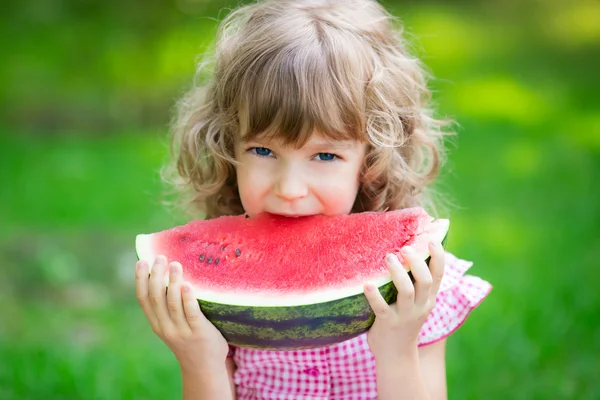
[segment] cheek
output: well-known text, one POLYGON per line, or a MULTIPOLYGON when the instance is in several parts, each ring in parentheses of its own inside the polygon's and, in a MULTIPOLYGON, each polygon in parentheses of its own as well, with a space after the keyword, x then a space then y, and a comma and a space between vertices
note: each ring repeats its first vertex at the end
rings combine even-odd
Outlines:
POLYGON ((358 191, 358 184, 354 184, 347 182, 345 184, 329 185, 321 189, 321 200, 326 206, 328 214, 348 214, 352 210, 358 191))
POLYGON ((237 180, 240 199, 244 208, 247 213, 252 213, 256 208, 260 208, 261 198, 268 188, 268 180, 266 174, 254 173, 255 169, 241 166, 237 171, 237 180))
POLYGON ((237 180, 239 192, 243 202, 245 197, 251 196, 253 192, 251 189, 253 185, 252 180, 252 175, 248 174, 248 172, 243 168, 238 170, 237 176, 237 180))

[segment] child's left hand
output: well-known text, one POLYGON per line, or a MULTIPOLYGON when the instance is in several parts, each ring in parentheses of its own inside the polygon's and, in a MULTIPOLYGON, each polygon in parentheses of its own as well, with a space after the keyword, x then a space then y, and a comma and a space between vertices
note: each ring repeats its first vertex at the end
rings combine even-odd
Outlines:
POLYGON ((365 294, 375 314, 375 321, 368 333, 368 343, 376 359, 380 358, 401 357, 415 352, 418 344, 418 335, 423 325, 436 303, 436 297, 444 271, 445 259, 445 253, 441 243, 431 243, 429 247, 431 256, 429 266, 412 251, 406 248, 402 249, 402 255, 415 280, 413 284, 406 270, 395 255, 390 254, 386 258, 386 263, 398 292, 397 301, 389 306, 373 284, 365 284, 365 294))

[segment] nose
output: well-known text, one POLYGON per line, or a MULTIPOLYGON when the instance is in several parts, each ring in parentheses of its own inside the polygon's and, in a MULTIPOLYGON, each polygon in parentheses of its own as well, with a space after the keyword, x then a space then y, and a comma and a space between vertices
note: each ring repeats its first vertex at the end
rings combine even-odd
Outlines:
POLYGON ((287 201, 291 201, 305 197, 308 193, 308 187, 301 174, 298 170, 290 166, 282 167, 281 173, 279 175, 277 183, 275 186, 275 193, 280 198, 287 201))

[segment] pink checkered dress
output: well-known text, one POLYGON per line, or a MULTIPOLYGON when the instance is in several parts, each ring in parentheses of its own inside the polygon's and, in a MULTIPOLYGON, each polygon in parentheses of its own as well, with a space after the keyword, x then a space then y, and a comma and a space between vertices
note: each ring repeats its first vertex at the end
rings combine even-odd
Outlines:
MULTIPOLYGON (((233 349, 231 354, 237 366, 234 378, 239 400, 271 399, 286 400, 365 400, 377 398, 375 367, 375 361, 367 343, 366 333, 344 342, 324 347, 294 351, 270 351, 238 347, 233 349)), ((465 274, 472 264, 447 253, 445 271, 437 298, 437 303, 422 328, 419 338, 419 346, 430 344, 446 337, 456 330, 464 322, 468 315, 487 295, 491 289, 491 284, 477 277, 465 274)))

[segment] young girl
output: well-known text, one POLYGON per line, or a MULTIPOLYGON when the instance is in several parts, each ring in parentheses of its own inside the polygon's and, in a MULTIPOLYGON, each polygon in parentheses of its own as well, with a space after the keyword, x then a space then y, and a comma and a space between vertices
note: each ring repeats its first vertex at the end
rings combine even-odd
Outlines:
MULTIPOLYGON (((230 14, 220 27, 213 76, 207 91, 195 88, 181 101, 174 127, 178 178, 191 195, 191 204, 208 218, 245 213, 250 218, 264 212, 294 217, 317 214, 332 215, 368 211, 383 211, 427 204, 424 189, 439 172, 444 124, 432 116, 424 72, 418 60, 410 55, 398 32, 392 28, 392 17, 374 0, 270 0, 243 7, 230 14)), ((389 306, 374 287, 365 281, 365 294, 377 318, 368 333, 342 343, 320 348, 294 351, 270 351, 229 346, 216 328, 205 319, 177 260, 156 257, 149 278, 147 262, 138 261, 136 287, 138 300, 155 333, 171 348, 181 367, 184 399, 446 399, 445 340, 490 291, 489 283, 464 273, 472 264, 445 253, 439 243, 430 243, 431 258, 429 267, 405 248, 405 266, 392 254, 384 260, 399 291, 397 302, 389 306), (163 275, 169 269, 169 290, 165 292, 163 275), (406 270, 410 268, 416 281, 412 283, 406 270)))

